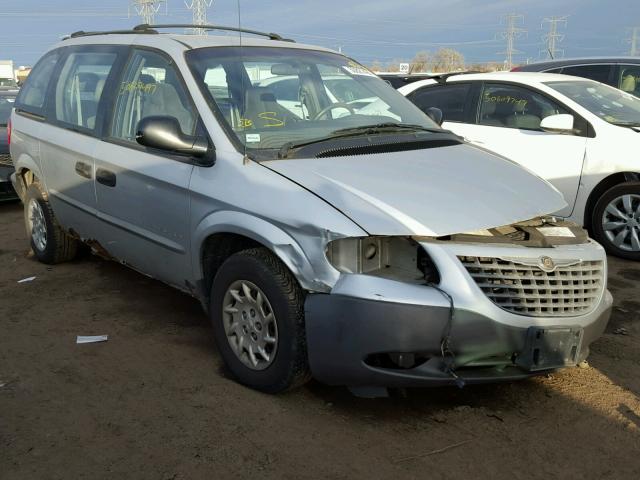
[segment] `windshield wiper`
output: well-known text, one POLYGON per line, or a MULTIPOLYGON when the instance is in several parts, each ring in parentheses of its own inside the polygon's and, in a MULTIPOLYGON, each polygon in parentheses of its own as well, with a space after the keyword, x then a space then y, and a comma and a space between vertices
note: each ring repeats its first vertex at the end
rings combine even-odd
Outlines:
POLYGON ((299 143, 293 142, 288 142, 281 147, 278 154, 278 158, 283 159, 287 158, 292 150, 311 145, 338 139, 367 135, 372 135, 388 133, 405 133, 409 131, 418 132, 441 133, 447 133, 447 131, 440 129, 423 127, 419 125, 395 123, 390 122, 342 129, 337 130, 324 137, 304 141, 299 143))
POLYGON ((333 133, 355 133, 374 134, 381 133, 413 131, 436 133, 443 133, 443 129, 426 127, 416 124, 387 122, 385 123, 381 123, 347 128, 334 131, 333 133))
POLYGON ((617 126, 626 127, 640 127, 640 122, 628 121, 630 122, 610 122, 613 124, 617 126))

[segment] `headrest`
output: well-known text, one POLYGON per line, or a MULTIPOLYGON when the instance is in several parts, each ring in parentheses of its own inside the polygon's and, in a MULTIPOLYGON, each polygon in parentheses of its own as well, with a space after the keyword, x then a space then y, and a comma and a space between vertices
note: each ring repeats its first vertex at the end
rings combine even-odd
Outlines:
POLYGON ((624 76, 623 80, 621 84, 620 89, 625 92, 631 92, 629 93, 635 92, 637 82, 635 77, 631 74, 624 76))

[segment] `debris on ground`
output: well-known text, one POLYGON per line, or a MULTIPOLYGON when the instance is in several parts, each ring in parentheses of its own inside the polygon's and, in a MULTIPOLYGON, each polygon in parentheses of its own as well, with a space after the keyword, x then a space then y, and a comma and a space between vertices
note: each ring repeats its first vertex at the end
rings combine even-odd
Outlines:
POLYGON ((36 276, 32 276, 30 277, 24 278, 18 281, 17 283, 21 284, 22 283, 26 283, 31 282, 37 278, 36 276))
POLYGON ((76 344, 95 343, 102 342, 106 342, 108 339, 108 335, 99 335, 95 336, 77 336, 76 344))
POLYGON ((628 330, 624 327, 619 327, 614 330, 613 333, 617 335, 627 335, 629 334, 628 330))

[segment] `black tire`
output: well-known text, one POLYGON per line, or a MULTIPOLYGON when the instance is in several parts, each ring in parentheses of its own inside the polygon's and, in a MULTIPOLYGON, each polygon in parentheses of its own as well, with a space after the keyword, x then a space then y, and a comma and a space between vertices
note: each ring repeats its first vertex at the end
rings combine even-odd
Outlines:
POLYGON ((38 182, 34 182, 26 189, 24 200, 24 214, 25 224, 30 241, 32 250, 36 258, 41 262, 47 264, 56 264, 74 259, 78 250, 78 241, 67 234, 58 223, 53 212, 46 193, 38 182), (31 202, 37 202, 43 214, 46 233, 46 244, 43 249, 37 245, 32 234, 30 218, 30 208, 31 202))
POLYGON ((238 382, 251 388, 267 393, 278 393, 301 385, 310 379, 307 354, 304 318, 304 303, 305 293, 287 268, 275 255, 265 248, 254 248, 237 253, 228 258, 219 269, 214 279, 211 291, 210 316, 214 332, 215 341, 225 363, 238 382), (269 301, 276 319, 278 332, 277 349, 272 363, 263 370, 258 371, 250 369, 236 355, 231 347, 225 331, 223 316, 224 298, 229 287, 236 281, 248 281, 260 288, 269 301))
MULTIPOLYGON (((626 195, 635 195, 640 197, 640 182, 629 182, 616 185, 605 192, 598 200, 593 210, 591 219, 592 235, 605 249, 611 255, 630 260, 640 260, 640 251, 634 251, 626 250, 615 245, 613 241, 607 237, 603 224, 603 217, 608 206, 616 199, 626 195)), ((640 222, 640 215, 636 214, 634 222, 640 222)))

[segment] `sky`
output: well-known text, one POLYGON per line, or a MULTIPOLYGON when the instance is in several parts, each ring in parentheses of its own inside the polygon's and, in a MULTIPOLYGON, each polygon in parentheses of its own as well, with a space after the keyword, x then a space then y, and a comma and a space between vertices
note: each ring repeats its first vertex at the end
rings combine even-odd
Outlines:
MULTIPOLYGON (((434 52, 441 47, 455 48, 463 53, 467 63, 502 62, 505 45, 499 34, 505 27, 500 17, 513 12, 525 17, 518 27, 528 30, 526 34, 516 40, 516 48, 522 52, 513 58, 517 62, 535 61, 540 58, 543 31, 542 22, 545 17, 568 16, 568 24, 559 28, 565 37, 560 45, 567 57, 621 55, 629 52, 630 27, 640 26, 640 2, 635 0, 456 0, 240 0, 215 0, 208 10, 209 23, 238 26, 238 2, 242 27, 276 32, 302 42, 340 50, 363 63, 370 64, 377 60, 384 64, 394 61, 410 61, 418 51, 434 52)), ((101 30, 129 28, 140 22, 133 9, 129 9, 130 0, 0 0, 0 59, 13 59, 16 65, 33 65, 42 54, 63 35, 79 30, 101 30)), ((183 0, 168 0, 156 17, 156 23, 190 23, 191 15, 183 0)))

